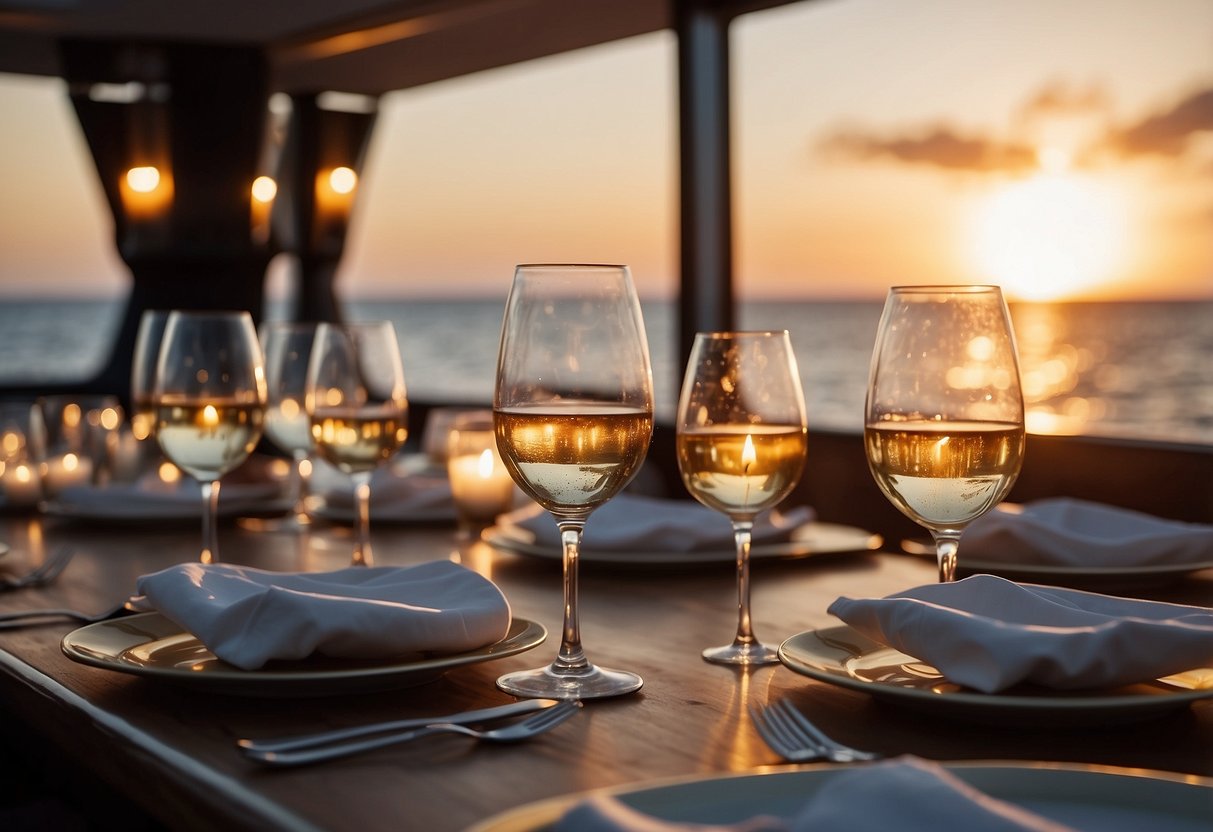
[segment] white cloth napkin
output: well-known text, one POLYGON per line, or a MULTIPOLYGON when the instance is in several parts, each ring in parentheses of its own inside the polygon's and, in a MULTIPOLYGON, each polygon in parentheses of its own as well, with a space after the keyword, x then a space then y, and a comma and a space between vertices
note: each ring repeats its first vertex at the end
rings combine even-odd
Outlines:
MULTIPOLYGON (((619 551, 642 547, 653 551, 686 552, 723 549, 731 551, 734 545, 732 527, 727 517, 694 501, 662 499, 622 493, 594 511, 587 521, 583 537, 583 551, 619 551)), ((755 520, 752 535, 753 545, 786 541, 797 527, 814 519, 809 507, 798 507, 780 515, 762 514, 755 520)), ((536 545, 559 547, 560 539, 556 523, 549 514, 531 506, 505 516, 501 522, 522 528, 533 534, 536 545)))
POLYGON ((1213 526, 1164 519, 1139 512, 1072 498, 1050 498, 1015 506, 998 507, 972 522, 963 533, 960 558, 1003 563, 1091 567, 1130 567, 1184 563, 1213 563, 1213 526))
POLYGON ((827 610, 863 634, 934 666, 950 681, 990 694, 1024 682, 1060 689, 1100 688, 1141 682, 1213 664, 1213 609, 1115 597, 1076 590, 1016 583, 990 575, 976 575, 957 582, 926 585, 880 599, 838 598, 827 610))
MULTIPOLYGON (((372 474, 370 504, 373 512, 419 518, 433 516, 435 520, 453 517, 454 507, 449 480, 445 475, 418 473, 401 476, 388 469, 381 469, 372 474)), ((327 505, 337 509, 353 509, 355 504, 353 486, 349 478, 329 468, 328 473, 312 480, 312 490, 323 497, 327 505)))
POLYGON ((457 653, 493 643, 506 636, 511 619, 509 604, 497 586, 471 570, 445 560, 408 567, 349 568, 325 573, 280 573, 227 564, 184 563, 138 578, 135 608, 156 610, 195 636, 220 659, 243 669, 256 669, 273 659, 301 659, 316 652, 337 658, 384 658, 418 652, 457 653))
MULTIPOLYGON (((591 797, 567 811, 554 827, 559 832, 819 832, 823 830, 845 830, 849 832, 889 832, 893 830, 963 830, 967 832, 1066 832, 1074 827, 1062 825, 1014 804, 991 797, 961 781, 939 765, 909 756, 854 768, 839 772, 807 799, 797 814, 785 820, 768 815, 758 815, 735 824, 712 824, 673 822, 657 819, 633 809, 613 797, 591 797)), ((1113 832, 1101 823, 1099 832, 1113 832)))
MULTIPOLYGON (((83 509, 114 510, 118 515, 146 512, 154 519, 157 512, 179 513, 184 512, 202 514, 201 485, 192 478, 184 476, 176 482, 166 484, 157 475, 146 475, 135 482, 113 483, 102 486, 83 485, 64 488, 56 497, 56 503, 83 509)), ((247 481, 221 481, 219 499, 221 510, 232 511, 242 508, 247 509, 280 496, 282 491, 280 483, 247 481)))

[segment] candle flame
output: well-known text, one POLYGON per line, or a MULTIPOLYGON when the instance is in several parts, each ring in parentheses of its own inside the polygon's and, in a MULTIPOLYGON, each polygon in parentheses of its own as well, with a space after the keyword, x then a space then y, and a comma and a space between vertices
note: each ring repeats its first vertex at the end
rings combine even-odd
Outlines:
POLYGON ((491 449, 485 449, 480 455, 478 463, 478 474, 483 479, 490 479, 493 473, 494 465, 493 455, 491 449))
POLYGON ((77 455, 73 453, 66 453, 62 459, 62 463, 64 470, 69 472, 74 471, 79 467, 79 459, 77 455))
POLYGON ((181 475, 179 470, 173 463, 165 461, 159 467, 157 472, 161 481, 165 483, 174 483, 179 481, 181 475))
POLYGON ((742 452, 741 460, 744 469, 747 469, 756 462, 756 451, 750 434, 747 434, 742 452))
POLYGON ((219 416, 216 408, 212 405, 208 404, 203 409, 201 415, 201 420, 204 426, 209 427, 214 427, 218 425, 219 421, 219 416))

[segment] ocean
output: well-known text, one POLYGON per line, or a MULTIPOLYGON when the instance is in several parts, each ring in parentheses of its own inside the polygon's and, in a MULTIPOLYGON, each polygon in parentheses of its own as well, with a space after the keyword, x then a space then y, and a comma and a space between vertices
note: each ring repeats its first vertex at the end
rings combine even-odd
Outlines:
MULTIPOLYGON (((1088 435, 1213 444, 1213 300, 1204 302, 1017 304, 1011 310, 1018 341, 1030 432, 1088 435)), ((480 404, 491 400, 503 304, 500 300, 406 300, 347 301, 343 310, 350 319, 390 318, 398 331, 410 396, 420 401, 480 404)), ((860 430, 869 360, 882 307, 881 302, 747 302, 738 309, 740 329, 789 329, 801 372, 811 427, 843 431, 860 430)), ((5 300, 0 305, 0 385, 84 378, 104 363, 122 308, 119 300, 5 300)), ((648 302, 643 304, 653 366, 659 420, 673 417, 683 370, 677 359, 676 303, 648 302)), ((271 305, 267 317, 281 317, 281 309, 271 305)))

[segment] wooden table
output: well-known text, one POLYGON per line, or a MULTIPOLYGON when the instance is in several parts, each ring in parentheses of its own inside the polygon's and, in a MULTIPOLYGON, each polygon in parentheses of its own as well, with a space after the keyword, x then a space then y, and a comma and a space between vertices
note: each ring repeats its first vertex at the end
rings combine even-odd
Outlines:
MULTIPOLYGON (((1213 776, 1213 701, 1115 730, 984 726, 930 717, 794 674, 780 665, 744 672, 703 662, 701 648, 731 639, 735 617, 734 571, 728 564, 671 571, 582 569, 582 634, 589 656, 600 664, 638 671, 647 681, 639 694, 588 703, 583 714, 537 741, 515 746, 477 746, 462 738, 440 737, 309 768, 268 771, 244 760, 233 747, 237 738, 326 728, 396 717, 431 714, 510 701, 493 683, 501 672, 544 664, 555 655, 560 624, 560 568, 555 561, 500 554, 478 542, 456 555, 502 587, 516 614, 545 624, 550 639, 534 651, 494 662, 458 668, 432 684, 389 692, 310 699, 263 699, 216 695, 77 664, 61 654, 60 640, 75 625, 60 623, 0 632, 0 711, 173 828, 273 830, 455 830, 520 804, 558 795, 658 778, 736 771, 780 764, 751 728, 746 706, 787 696, 840 740, 893 755, 914 754, 937 760, 1063 760, 1213 776)), ((55 586, 0 595, 0 610, 61 606, 98 610, 127 596, 137 575, 195 557, 199 534, 192 523, 184 528, 92 527, 36 518, 8 517, 0 525, 0 538, 13 546, 0 565, 15 573, 60 545, 75 547, 76 558, 55 586)), ((839 594, 878 596, 934 580, 934 563, 896 554, 847 555, 755 564, 754 615, 757 635, 772 643, 806 629, 838 623, 824 611, 839 594)), ((349 529, 323 525, 307 536, 249 531, 230 524, 221 530, 221 555, 227 561, 280 570, 337 568, 345 564, 351 545, 349 529)), ((450 557, 460 552, 451 529, 378 525, 372 531, 379 564, 405 564, 450 557)), ((1209 604, 1213 596, 1213 569, 1149 592, 1160 600, 1209 604)))

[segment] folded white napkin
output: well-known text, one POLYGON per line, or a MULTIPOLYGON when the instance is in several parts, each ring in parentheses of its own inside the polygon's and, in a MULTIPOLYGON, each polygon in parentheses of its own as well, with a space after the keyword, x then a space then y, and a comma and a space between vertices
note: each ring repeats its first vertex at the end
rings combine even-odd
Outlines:
MULTIPOLYGON (((731 825, 663 821, 640 812, 611 797, 591 797, 567 811, 554 827, 559 832, 819 832, 823 830, 846 830, 850 832, 889 832, 893 830, 963 830, 967 832, 1065 832, 1072 829, 1014 804, 991 797, 966 784, 938 765, 911 756, 857 767, 838 772, 808 798, 800 810, 788 820, 761 814, 731 825)), ((1106 825, 1095 827, 1104 832, 1112 832, 1106 825)))
MULTIPOLYGON (((453 502, 449 480, 445 475, 422 473, 400 476, 387 469, 381 469, 372 474, 370 499, 371 509, 420 517, 432 513, 436 518, 453 516, 453 502)), ((312 492, 322 496, 329 506, 340 509, 354 509, 354 489, 348 477, 330 469, 322 478, 312 478, 312 492)))
MULTIPOLYGON (((63 488, 56 497, 56 503, 82 508, 113 508, 120 513, 144 511, 202 512, 201 486, 196 480, 184 476, 178 482, 166 483, 154 475, 147 475, 135 482, 113 483, 102 486, 82 485, 63 488)), ((273 482, 225 481, 220 484, 219 502, 225 508, 245 507, 273 499, 281 495, 281 484, 273 482)))
POLYGON ((154 609, 194 635, 220 659, 243 669, 256 669, 273 659, 301 659, 316 652, 337 658, 385 658, 418 652, 457 653, 493 643, 506 636, 511 619, 509 604, 497 586, 471 570, 444 560, 409 567, 348 568, 326 573, 280 573, 227 564, 185 563, 138 578, 135 607, 144 610, 154 609))
POLYGON ((1139 512, 1073 498, 1050 498, 1015 506, 998 507, 972 522, 963 533, 960 558, 1004 563, 1106 568, 1213 562, 1213 526, 1164 519, 1139 512))
POLYGON ((926 585, 880 599, 838 598, 827 610, 865 635, 936 667, 950 681, 991 694, 1024 681, 1059 689, 1100 688, 1141 682, 1200 667, 1213 666, 1213 609, 1115 597, 1076 590, 1016 583, 990 575, 976 575, 957 582, 926 585))
MULTIPOLYGON (((695 501, 662 499, 622 493, 594 511, 585 525, 583 551, 619 551, 642 547, 655 551, 684 552, 711 550, 731 550, 734 545, 731 525, 727 517, 695 501)), ((773 543, 787 540, 796 528, 814 519, 809 507, 798 507, 780 515, 762 514, 754 521, 752 544, 773 543)), ((532 506, 502 517, 502 523, 521 527, 533 534, 535 544, 557 548, 560 544, 559 529, 550 515, 532 506)))

